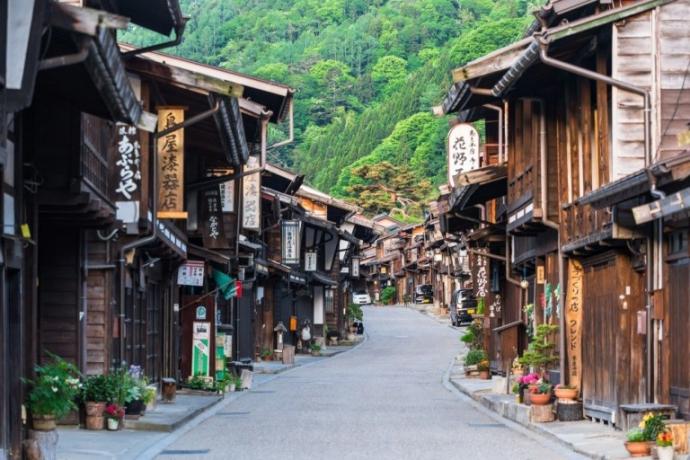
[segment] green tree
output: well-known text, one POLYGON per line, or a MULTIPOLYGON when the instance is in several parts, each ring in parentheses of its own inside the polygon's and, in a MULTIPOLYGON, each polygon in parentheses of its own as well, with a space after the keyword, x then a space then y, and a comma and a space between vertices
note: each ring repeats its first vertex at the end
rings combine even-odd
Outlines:
POLYGON ((389 94, 399 88, 406 79, 408 75, 407 70, 407 61, 399 57, 387 55, 379 59, 373 67, 371 74, 372 80, 377 83, 377 90, 384 95, 389 94))

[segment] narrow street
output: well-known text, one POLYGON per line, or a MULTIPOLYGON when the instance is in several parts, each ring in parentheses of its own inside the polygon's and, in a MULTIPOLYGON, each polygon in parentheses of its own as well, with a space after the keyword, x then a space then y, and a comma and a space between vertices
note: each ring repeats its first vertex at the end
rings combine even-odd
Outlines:
POLYGON ((467 400, 446 388, 443 381, 450 360, 461 348, 458 331, 410 309, 388 307, 365 309, 366 342, 348 353, 288 372, 246 394, 169 445, 158 458, 171 459, 181 458, 306 459, 317 458, 426 459, 452 458, 483 459, 544 459, 579 458, 554 446, 545 446, 521 432, 515 431, 478 410, 467 400))

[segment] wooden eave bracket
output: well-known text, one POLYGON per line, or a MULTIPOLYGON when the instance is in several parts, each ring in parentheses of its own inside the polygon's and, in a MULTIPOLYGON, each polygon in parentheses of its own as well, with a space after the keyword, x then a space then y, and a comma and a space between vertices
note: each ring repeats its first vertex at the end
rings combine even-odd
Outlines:
POLYGON ((87 35, 96 38, 99 28, 121 29, 126 29, 129 25, 129 18, 99 10, 62 3, 50 2, 50 24, 57 27, 87 35))

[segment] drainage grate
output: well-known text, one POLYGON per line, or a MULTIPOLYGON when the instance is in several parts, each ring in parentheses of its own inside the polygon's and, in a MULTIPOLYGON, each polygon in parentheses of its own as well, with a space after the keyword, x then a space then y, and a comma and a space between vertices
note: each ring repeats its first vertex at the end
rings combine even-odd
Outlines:
POLYGON ((219 412, 214 415, 221 416, 232 416, 247 415, 251 413, 248 411, 238 411, 234 412, 219 412))
POLYGON ((210 449, 199 449, 197 450, 165 450, 160 453, 160 455, 202 455, 210 453, 210 449))
POLYGON ((477 428, 505 428, 505 425, 498 423, 468 423, 466 424, 470 427, 477 428))
POLYGON ((272 390, 271 390, 250 390, 249 393, 256 394, 271 394, 276 392, 272 390))

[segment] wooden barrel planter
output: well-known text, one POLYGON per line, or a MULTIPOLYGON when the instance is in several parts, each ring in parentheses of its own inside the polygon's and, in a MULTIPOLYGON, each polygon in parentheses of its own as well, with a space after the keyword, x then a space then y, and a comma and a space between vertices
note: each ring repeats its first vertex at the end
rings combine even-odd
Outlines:
POLYGON ((557 404, 556 413, 557 411, 557 417, 559 421, 577 421, 583 419, 583 406, 581 402, 575 401, 568 401, 560 400, 557 404))

